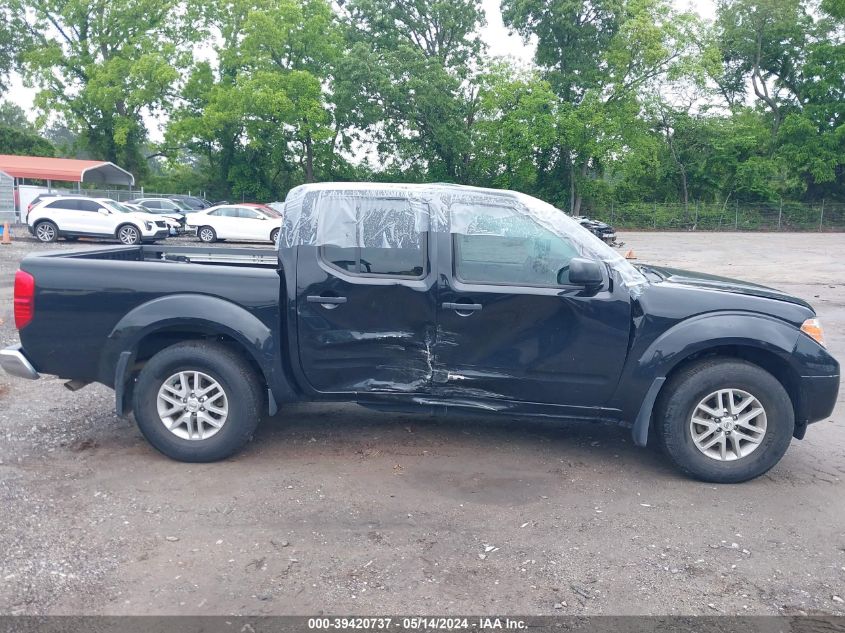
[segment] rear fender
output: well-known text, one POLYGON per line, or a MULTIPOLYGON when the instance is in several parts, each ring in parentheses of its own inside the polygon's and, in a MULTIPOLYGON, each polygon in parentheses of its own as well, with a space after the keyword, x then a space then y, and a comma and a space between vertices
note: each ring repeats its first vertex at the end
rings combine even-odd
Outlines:
POLYGON ((292 390, 278 362, 278 343, 272 329, 242 307, 220 298, 205 295, 177 294, 158 298, 137 307, 125 315, 115 326, 107 338, 105 350, 101 357, 100 374, 105 384, 114 383, 118 413, 122 415, 128 410, 128 383, 140 344, 152 334, 169 332, 186 332, 203 336, 225 336, 235 341, 259 368, 268 387, 269 412, 275 413, 280 398, 286 401, 292 390))

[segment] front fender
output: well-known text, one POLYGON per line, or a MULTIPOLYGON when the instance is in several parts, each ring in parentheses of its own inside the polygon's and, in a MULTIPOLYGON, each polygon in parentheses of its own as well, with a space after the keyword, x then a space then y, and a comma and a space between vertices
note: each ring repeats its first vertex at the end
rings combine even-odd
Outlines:
POLYGON ((784 321, 764 314, 741 312, 717 312, 704 314, 681 321, 661 334, 638 350, 636 340, 614 399, 614 405, 621 409, 625 419, 634 421, 634 442, 641 445, 645 444, 652 410, 660 389, 669 373, 682 362, 692 356, 709 350, 727 346, 760 350, 776 355, 792 367, 792 354, 800 333, 796 327, 784 321))

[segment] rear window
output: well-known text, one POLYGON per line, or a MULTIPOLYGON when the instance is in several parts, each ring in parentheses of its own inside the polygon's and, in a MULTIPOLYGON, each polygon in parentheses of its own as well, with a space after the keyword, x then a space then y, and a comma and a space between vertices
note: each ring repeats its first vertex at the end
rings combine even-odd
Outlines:
POLYGON ((326 264, 350 274, 364 276, 380 276, 416 279, 424 277, 427 269, 426 234, 417 230, 413 211, 406 200, 396 199, 363 199, 354 201, 356 240, 363 245, 359 247, 345 247, 327 244, 321 247, 321 257, 326 264))

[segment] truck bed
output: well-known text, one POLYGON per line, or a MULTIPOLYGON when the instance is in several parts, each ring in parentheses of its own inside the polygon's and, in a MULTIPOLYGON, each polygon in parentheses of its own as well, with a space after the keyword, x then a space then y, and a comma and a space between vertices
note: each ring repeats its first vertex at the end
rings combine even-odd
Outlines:
POLYGON ((276 250, 269 248, 244 248, 142 245, 97 247, 29 255, 21 263, 21 268, 35 278, 34 318, 20 333, 21 341, 39 372, 112 385, 119 350, 145 334, 149 322, 163 319, 167 328, 175 330, 193 314, 193 324, 205 318, 211 332, 223 313, 237 314, 235 328, 254 322, 254 327, 267 332, 278 332, 280 326, 279 303, 280 282, 276 250))
POLYGON ((76 251, 59 251, 42 254, 38 257, 55 257, 67 259, 71 258, 91 260, 161 262, 162 263, 192 263, 237 266, 252 266, 276 268, 278 264, 277 251, 273 248, 261 248, 157 245, 141 245, 137 246, 116 246, 92 248, 76 251))

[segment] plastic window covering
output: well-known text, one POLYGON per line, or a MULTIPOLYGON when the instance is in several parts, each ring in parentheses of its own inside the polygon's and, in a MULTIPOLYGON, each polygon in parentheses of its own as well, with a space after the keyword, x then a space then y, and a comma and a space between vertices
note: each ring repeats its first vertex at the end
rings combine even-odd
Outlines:
POLYGON ((294 247, 299 245, 386 248, 419 248, 422 232, 448 232, 469 235, 490 235, 506 237, 532 237, 537 226, 569 241, 583 257, 605 262, 617 272, 622 282, 635 297, 648 283, 643 275, 614 250, 563 212, 549 204, 521 193, 445 184, 420 185, 367 183, 304 184, 291 190, 284 203, 284 217, 279 247, 294 247))

